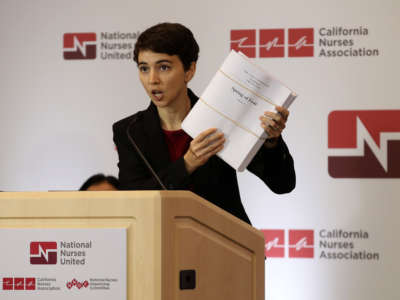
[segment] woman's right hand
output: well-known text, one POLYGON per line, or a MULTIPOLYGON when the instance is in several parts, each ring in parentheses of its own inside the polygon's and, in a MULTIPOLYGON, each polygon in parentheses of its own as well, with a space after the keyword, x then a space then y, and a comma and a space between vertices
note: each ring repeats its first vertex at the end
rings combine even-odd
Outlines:
POLYGON ((186 168, 189 174, 193 172, 199 167, 203 165, 208 161, 210 157, 214 155, 223 149, 225 140, 223 133, 217 132, 217 128, 210 128, 200 133, 196 138, 191 141, 190 146, 188 150, 184 156, 184 160, 186 168))

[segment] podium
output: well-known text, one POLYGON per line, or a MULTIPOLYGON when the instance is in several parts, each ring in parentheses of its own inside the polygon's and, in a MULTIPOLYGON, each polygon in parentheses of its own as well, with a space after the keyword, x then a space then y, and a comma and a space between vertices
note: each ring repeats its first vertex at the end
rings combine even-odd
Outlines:
POLYGON ((150 300, 206 300, 260 300, 264 299, 264 241, 263 234, 251 226, 191 192, 183 191, 115 191, 111 192, 42 192, 0 193, 0 232, 12 229, 46 229, 50 228, 73 229, 100 229, 121 228, 126 229, 126 292, 126 299, 131 300, 141 299, 150 300))

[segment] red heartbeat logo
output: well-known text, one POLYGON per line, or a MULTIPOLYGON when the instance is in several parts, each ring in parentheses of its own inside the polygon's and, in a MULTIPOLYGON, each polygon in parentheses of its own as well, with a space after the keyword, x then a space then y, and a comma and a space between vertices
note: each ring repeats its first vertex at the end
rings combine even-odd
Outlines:
POLYGON ((330 175, 335 178, 400 178, 400 142, 400 110, 361 110, 359 111, 334 111, 329 114, 328 121, 328 146, 329 150, 328 165, 328 170, 330 175))
POLYGON ((83 59, 96 59, 96 33, 64 33, 64 59, 68 60, 83 59))
POLYGON ((30 263, 33 264, 56 264, 57 262, 57 243, 55 242, 31 242, 30 245, 30 263))

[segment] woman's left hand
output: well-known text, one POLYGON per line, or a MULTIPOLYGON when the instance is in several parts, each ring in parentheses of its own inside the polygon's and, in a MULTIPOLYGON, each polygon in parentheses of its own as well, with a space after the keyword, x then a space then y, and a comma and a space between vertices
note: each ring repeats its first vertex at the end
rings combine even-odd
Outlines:
POLYGON ((285 108, 280 106, 276 106, 276 112, 267 111, 263 114, 265 115, 260 116, 261 124, 261 126, 268 135, 267 141, 269 139, 279 138, 277 137, 279 137, 286 126, 286 123, 289 115, 289 111, 285 108))

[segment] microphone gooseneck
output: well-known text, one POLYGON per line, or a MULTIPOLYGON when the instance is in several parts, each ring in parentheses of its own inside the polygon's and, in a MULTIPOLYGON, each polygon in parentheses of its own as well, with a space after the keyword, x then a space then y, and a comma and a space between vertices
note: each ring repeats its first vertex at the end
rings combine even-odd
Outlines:
POLYGON ((163 184, 161 180, 152 167, 140 149, 137 145, 132 137, 129 132, 130 129, 133 124, 136 120, 136 118, 134 118, 130 123, 127 128, 126 131, 127 136, 129 140, 147 167, 160 186, 163 190, 167 190, 166 186, 163 184))

